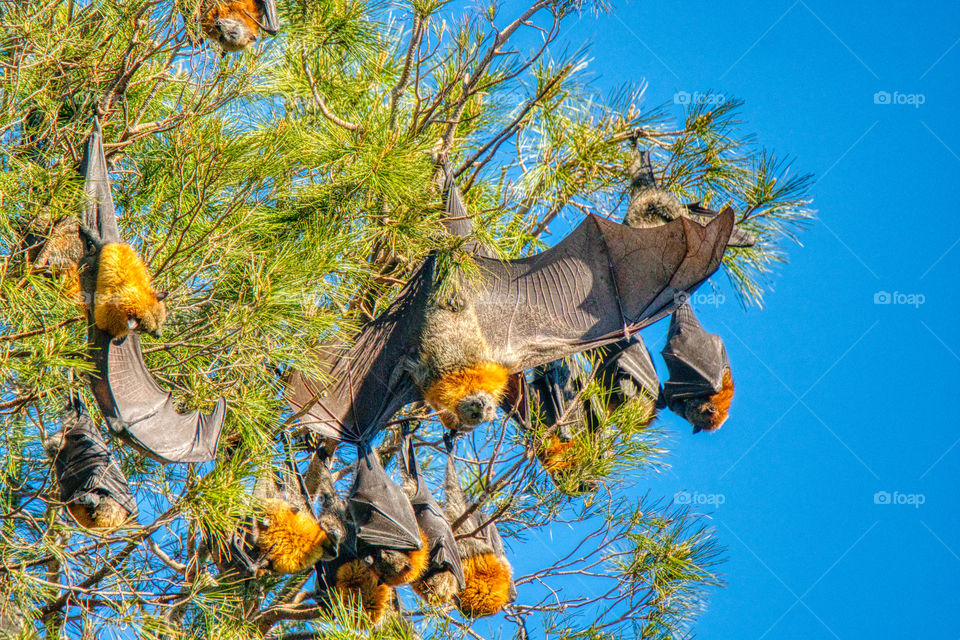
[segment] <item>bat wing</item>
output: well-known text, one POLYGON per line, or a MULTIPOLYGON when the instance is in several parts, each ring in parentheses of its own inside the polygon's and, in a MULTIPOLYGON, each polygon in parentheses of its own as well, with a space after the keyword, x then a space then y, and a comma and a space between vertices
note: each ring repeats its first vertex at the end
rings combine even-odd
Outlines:
POLYGON ((426 538, 430 549, 430 568, 437 570, 450 570, 456 578, 460 589, 466 587, 460 555, 457 549, 455 536, 439 504, 420 473, 412 441, 408 437, 401 448, 401 459, 408 476, 416 481, 416 492, 411 501, 419 527, 426 538))
POLYGON ((85 208, 84 213, 84 224, 90 229, 97 233, 103 242, 112 243, 121 242, 117 224, 108 171, 103 148, 103 133, 98 117, 94 115, 92 133, 88 139, 80 171, 84 181, 85 208))
POLYGON ((392 481, 386 473, 376 453, 359 454, 354 482, 348 498, 348 507, 355 524, 358 550, 362 546, 403 550, 421 549, 422 544, 419 530, 413 507, 398 485, 392 481))
MULTIPOLYGON (((446 219, 444 221, 444 225, 449 234, 461 237, 469 237, 473 231, 473 219, 468 214, 459 189, 455 180, 455 175, 445 155, 441 160, 444 176, 444 184, 443 191, 444 195, 446 219)), ((484 246, 470 241, 463 247, 469 252, 488 258, 494 258, 493 252, 484 246)))
MULTIPOLYGON (((144 453, 161 462, 195 462, 213 459, 226 411, 225 399, 219 399, 213 412, 209 414, 192 413, 179 415, 170 395, 158 386, 144 363, 138 335, 132 332, 125 338, 114 340, 91 321, 89 325, 90 356, 96 368, 91 384, 95 398, 111 430, 144 453)), ((81 169, 87 201, 84 217, 86 226, 97 233, 104 242, 120 242, 110 184, 103 148, 102 128, 96 115, 91 135, 88 141, 81 169)), ((86 291, 91 297, 95 291, 86 291)))
POLYGON ((113 456, 102 435, 96 427, 82 402, 75 398, 62 414, 63 430, 59 437, 63 438, 55 455, 55 464, 61 499, 64 503, 79 502, 95 507, 104 498, 112 498, 133 516, 137 515, 137 504, 117 461, 113 456))
POLYGON ((733 225, 733 212, 724 212, 704 226, 683 217, 655 228, 637 229, 590 215, 560 243, 538 255, 506 262, 476 257, 481 275, 466 288, 477 311, 480 327, 496 361, 515 372, 610 343, 643 328, 673 311, 684 294, 695 289, 718 268, 733 225))
POLYGON ((158 386, 144 363, 138 335, 132 332, 124 338, 112 339, 107 333, 91 327, 91 341, 94 345, 95 374, 92 380, 93 393, 111 430, 137 449, 160 462, 196 462, 214 459, 226 411, 226 401, 221 397, 210 414, 202 414, 196 411, 185 414, 178 413, 171 395, 158 386))
MULTIPOLYGON (((738 225, 735 225, 732 231, 728 242, 728 246, 737 247, 750 247, 755 245, 758 238, 738 225)), ((705 221, 717 216, 718 212, 703 207, 698 203, 686 204, 686 207, 693 217, 699 221, 705 221)), ((726 207, 724 211, 730 210, 732 213, 732 208, 726 207)))
POLYGON ((626 396, 631 397, 641 391, 656 400, 659 396, 661 389, 659 379, 650 354, 639 335, 634 335, 629 339, 619 341, 610 346, 602 348, 597 366, 605 387, 619 389, 626 396), (628 381, 633 385, 632 393, 625 387, 628 381))
POLYGON ((579 401, 578 396, 582 389, 583 373, 579 363, 575 359, 568 358, 554 361, 534 369, 528 388, 530 393, 530 400, 536 409, 539 417, 539 423, 549 428, 559 424, 560 437, 566 441, 572 440, 573 434, 568 427, 582 424, 585 418, 583 402, 579 401))
POLYGON ((688 304, 684 304, 675 311, 670 323, 666 344, 661 352, 669 372, 669 379, 664 383, 663 394, 668 405, 684 398, 709 396, 722 390, 722 373, 731 366, 722 340, 718 335, 708 333, 699 322, 688 304))
POLYGON ((332 381, 328 386, 297 371, 288 378, 286 396, 289 403, 297 410, 306 411, 300 419, 300 423, 328 438, 355 443, 365 442, 407 404, 422 399, 412 380, 401 365, 406 357, 412 356, 419 329, 422 324, 432 286, 435 261, 432 257, 427 259, 390 307, 361 330, 351 347, 328 349, 317 356, 332 381))
POLYGON ((259 0, 262 12, 262 17, 260 21, 261 28, 269 34, 274 35, 279 32, 281 26, 275 0, 259 0))

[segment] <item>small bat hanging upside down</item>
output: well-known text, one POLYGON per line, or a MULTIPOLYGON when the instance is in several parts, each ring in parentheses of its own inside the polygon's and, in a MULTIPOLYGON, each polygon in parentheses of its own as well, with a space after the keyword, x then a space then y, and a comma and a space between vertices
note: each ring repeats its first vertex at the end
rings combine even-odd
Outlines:
POLYGON ((670 374, 663 387, 663 397, 670 410, 687 420, 694 428, 693 433, 703 431, 710 432, 718 430, 727 419, 734 393, 734 386, 730 364, 724 344, 720 336, 708 333, 699 322, 689 304, 685 303, 673 314, 667 336, 667 342, 661 352, 670 374))
POLYGON ((279 31, 280 25, 275 0, 227 0, 217 2, 206 11, 201 20, 201 26, 206 36, 219 44, 225 51, 232 52, 242 51, 250 47, 257 39, 261 30, 273 36, 279 31))
POLYGON ((113 456, 82 402, 73 397, 62 414, 62 431, 52 435, 44 442, 44 448, 54 463, 61 499, 76 522, 86 529, 108 530, 119 527, 137 513, 137 504, 117 461, 113 456))

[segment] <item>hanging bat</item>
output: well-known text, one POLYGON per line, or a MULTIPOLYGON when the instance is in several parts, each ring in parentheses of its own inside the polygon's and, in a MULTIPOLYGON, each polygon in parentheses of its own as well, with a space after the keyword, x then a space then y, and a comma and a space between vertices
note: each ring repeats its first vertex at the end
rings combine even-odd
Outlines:
MULTIPOLYGON (((97 325, 95 304, 87 307, 89 327, 90 356, 94 366, 91 382, 92 391, 111 432, 120 436, 143 453, 161 462, 194 462, 214 459, 226 409, 226 402, 220 398, 211 414, 178 414, 172 396, 158 386, 144 363, 138 333, 132 330, 117 339, 97 325)), ((93 302, 98 295, 103 253, 110 246, 130 247, 121 244, 103 147, 102 131, 96 115, 81 167, 87 201, 82 228, 102 248, 83 259, 81 281, 85 298, 93 302)), ((128 255, 127 250, 116 252, 116 256, 128 255)))
MULTIPOLYGON (((671 194, 657 185, 653 174, 649 151, 639 151, 636 146, 636 140, 633 140, 633 158, 628 170, 630 177, 630 192, 631 196, 624 222, 634 228, 653 228, 682 217, 693 219, 703 224, 721 214, 695 203, 683 205, 671 194)), ((740 226, 735 225, 726 246, 737 247, 749 247, 754 245, 758 239, 740 226)), ((723 212, 732 212, 732 208, 726 207, 723 212)))
POLYGON ((422 576, 412 583, 412 588, 422 598, 434 604, 446 604, 466 586, 460 557, 455 538, 444 513, 421 474, 412 441, 407 433, 400 449, 404 480, 403 487, 412 504, 419 528, 423 534, 429 554, 429 562, 422 576))
POLYGON ((376 451, 359 449, 354 481, 347 499, 348 508, 355 530, 356 557, 369 559, 381 582, 389 586, 396 586, 408 583, 420 577, 429 562, 429 545, 425 543, 412 505, 401 489, 386 473, 376 451))
MULTIPOLYGON (((304 413, 300 422, 328 438, 361 443, 375 435, 405 404, 426 399, 449 427, 469 428, 492 418, 507 386, 509 375, 627 337, 671 312, 680 293, 693 291, 718 268, 733 225, 733 212, 725 211, 703 226, 685 217, 651 229, 633 229, 590 214, 560 243, 537 255, 507 262, 475 255, 475 274, 452 264, 440 282, 437 254, 429 255, 390 307, 362 329, 349 349, 329 349, 318 357, 333 383, 326 386, 296 372, 288 379, 288 402, 304 413)), ((448 202, 459 198, 453 184, 448 202)))
POLYGON ((235 52, 245 50, 254 44, 261 30, 271 35, 278 33, 281 27, 277 11, 275 0, 221 0, 209 8, 201 19, 201 26, 206 36, 217 43, 227 52, 235 52))
POLYGON ((60 498, 75 521, 85 529, 115 529, 137 515, 137 505, 119 465, 96 427, 82 402, 77 398, 71 398, 62 414, 62 430, 48 438, 44 443, 45 450, 54 463, 60 498))
POLYGON ((297 473, 295 468, 288 469, 282 490, 272 478, 262 478, 255 488, 255 497, 259 498, 262 519, 258 527, 257 547, 267 560, 272 571, 283 574, 293 574, 312 566, 322 560, 330 560, 336 557, 341 539, 345 536, 343 524, 336 514, 326 510, 317 519, 306 501, 300 485, 293 476, 297 473))
MULTIPOLYGON (((518 597, 512 577, 512 569, 506 557, 503 543, 495 523, 485 517, 480 509, 475 509, 455 531, 459 537, 457 544, 463 568, 465 586, 454 596, 459 612, 468 617, 482 617, 496 614, 518 597)), ((448 456, 444 489, 446 497, 445 512, 449 521, 454 522, 467 512, 469 503, 461 485, 455 462, 455 439, 448 439, 448 456)))
POLYGON ((80 236, 80 223, 75 219, 67 216, 55 222, 49 214, 41 214, 27 224, 22 231, 23 240, 22 244, 26 252, 28 262, 33 270, 50 272, 55 275, 76 273, 84 252, 84 248, 80 236))
POLYGON ((667 406, 675 413, 684 418, 694 427, 693 432, 707 431, 712 432, 720 428, 728 416, 734 392, 734 387, 729 359, 722 339, 718 335, 707 333, 697 319, 688 303, 684 303, 673 315, 668 331, 666 344, 661 352, 669 372, 669 377, 663 387, 663 395, 667 406))
POLYGON ((335 558, 318 562, 316 566, 317 601, 323 603, 332 598, 339 597, 352 606, 363 611, 371 624, 377 624, 389 610, 394 590, 383 582, 373 567, 372 558, 361 559, 357 554, 357 525, 348 515, 348 506, 337 494, 327 462, 327 451, 318 450, 316 464, 311 464, 308 475, 313 472, 316 477, 307 478, 307 484, 318 487, 324 513, 338 517, 342 523, 343 544, 335 558))

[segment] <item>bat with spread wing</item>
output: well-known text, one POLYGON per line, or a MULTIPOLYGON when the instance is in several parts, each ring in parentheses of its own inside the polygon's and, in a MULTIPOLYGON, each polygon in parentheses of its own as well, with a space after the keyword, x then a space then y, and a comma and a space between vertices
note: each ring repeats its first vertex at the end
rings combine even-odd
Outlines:
POLYGON ((507 261, 475 256, 471 270, 452 265, 440 282, 437 255, 429 255, 388 309, 362 329, 350 348, 329 350, 321 357, 333 383, 326 385, 295 372, 289 379, 287 399, 302 414, 301 423, 334 440, 362 442, 376 434, 405 404, 426 399, 449 427, 471 427, 493 418, 511 374, 625 338, 672 312, 681 294, 694 290, 718 268, 733 226, 733 213, 727 210, 703 225, 684 217, 650 229, 634 229, 590 214, 556 246, 530 257, 507 261))
MULTIPOLYGON (((128 264, 135 273, 140 259, 116 262, 107 258, 129 258, 130 247, 120 240, 103 146, 102 131, 96 115, 81 167, 87 201, 82 228, 95 248, 82 261, 81 280, 88 313, 90 354, 95 369, 90 379, 93 393, 110 430, 147 455, 161 462, 195 462, 214 459, 226 409, 225 399, 219 399, 212 413, 178 413, 171 395, 160 388, 145 365, 137 332, 131 329, 143 328, 145 319, 160 312, 135 315, 136 304, 127 304, 124 299, 130 289, 125 287, 114 292, 105 291, 105 280, 108 275, 119 281, 123 280, 123 266, 128 264), (98 305, 118 301, 108 316, 115 319, 116 313, 123 313, 119 320, 103 323, 97 321, 98 305), (110 331, 116 324, 128 330, 115 338, 110 331)), ((150 296, 151 289, 141 278, 139 284, 148 286, 135 289, 134 302, 147 298, 148 307, 154 310, 158 295, 150 296)))
POLYGON ((461 590, 466 587, 461 560, 453 532, 439 504, 421 474, 412 440, 407 433, 400 449, 405 491, 410 498, 418 523, 429 551, 429 563, 424 572, 412 585, 415 592, 421 597, 434 604, 446 604, 461 590))
MULTIPOLYGON (((496 614, 508 604, 515 601, 518 595, 512 576, 512 568, 506 556, 503 542, 494 520, 485 516, 478 507, 467 516, 456 530, 458 550, 460 554, 464 576, 464 586, 456 595, 454 599, 461 614, 470 617, 482 617, 496 614)), ((455 437, 448 437, 447 442, 448 456, 444 488, 446 497, 445 512, 449 522, 455 522, 468 511, 470 504, 462 487, 455 461, 455 437)))
POLYGON ((62 430, 48 437, 44 443, 45 449, 54 463, 61 500, 78 524, 89 529, 112 529, 120 526, 131 518, 135 518, 139 509, 120 467, 83 404, 78 398, 71 398, 62 414, 62 430))
POLYGON ((281 26, 275 0, 215 0, 201 18, 201 26, 206 36, 219 44, 225 51, 232 52, 241 51, 255 44, 261 30, 273 36, 280 31, 281 26))
POLYGON ((708 333, 701 325, 689 304, 685 303, 674 312, 668 331, 666 344, 661 352, 670 375, 663 387, 663 397, 670 410, 684 418, 694 427, 693 433, 718 430, 727 419, 734 392, 734 387, 729 359, 723 342, 719 335, 708 333))

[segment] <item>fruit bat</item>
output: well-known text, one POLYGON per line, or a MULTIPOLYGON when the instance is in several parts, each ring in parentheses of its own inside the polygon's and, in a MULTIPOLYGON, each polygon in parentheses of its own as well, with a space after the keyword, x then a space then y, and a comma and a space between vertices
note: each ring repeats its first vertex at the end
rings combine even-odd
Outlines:
MULTIPOLYGON (((98 327, 88 304, 90 356, 94 366, 91 382, 92 391, 111 431, 145 454, 161 462, 194 462, 214 459, 226 409, 225 399, 220 398, 211 414, 178 414, 172 396, 159 387, 144 364, 138 333, 132 331, 118 339, 98 327)), ((108 243, 120 244, 120 239, 103 148, 102 132, 99 121, 95 115, 92 133, 88 141, 81 167, 87 199, 83 225, 101 245, 108 243)), ((94 300, 97 292, 98 267, 95 254, 84 258, 83 293, 87 300, 94 300)))
POLYGON ((411 584, 414 590, 420 597, 436 604, 446 604, 460 591, 465 588, 465 579, 456 540, 444 513, 421 474, 412 441, 408 433, 400 449, 405 492, 410 498, 419 527, 424 536, 429 554, 429 562, 422 576, 411 584))
MULTIPOLYGON (((693 219, 703 224, 721 214, 706 208, 697 203, 682 205, 673 195, 657 186, 652 169, 649 151, 639 151, 633 140, 633 158, 628 169, 630 180, 630 200, 624 222, 634 228, 653 228, 681 217, 693 219)), ((746 247, 753 246, 757 240, 751 233, 735 225, 726 245, 736 247, 746 247)), ((732 208, 725 206, 723 213, 729 210, 732 215, 732 208)))
POLYGON ((26 251, 27 259, 32 269, 38 271, 46 271, 56 275, 67 273, 75 273, 83 256, 84 248, 79 234, 81 225, 75 218, 65 217, 55 222, 49 214, 42 214, 25 226, 23 233, 23 245, 26 251))
MULTIPOLYGON (((296 372, 288 379, 287 401, 303 412, 301 423, 329 438, 360 443, 370 439, 406 404, 424 399, 437 410, 448 426, 469 428, 493 417, 511 374, 625 338, 673 311, 680 293, 693 291, 718 268, 733 225, 733 211, 724 211, 704 226, 684 216, 655 228, 635 229, 590 214, 556 246, 533 256, 506 262, 474 255, 475 269, 465 270, 455 264, 444 270, 436 253, 427 257, 392 304, 380 315, 364 327, 349 348, 329 348, 317 355, 332 384, 326 385, 296 372)), ((459 196, 451 180, 450 201, 459 196)))
POLYGON ((382 465, 379 454, 371 450, 360 448, 358 452, 354 481, 347 498, 347 506, 354 529, 355 555, 362 559, 369 559, 381 582, 390 586, 405 584, 419 577, 426 568, 429 560, 429 546, 424 542, 413 507, 401 488, 387 474, 382 465))
POLYGON ((314 517, 312 510, 305 499, 300 485, 293 476, 298 472, 292 467, 281 491, 274 478, 264 478, 258 481, 254 494, 259 500, 263 518, 258 527, 256 544, 274 572, 286 574, 296 573, 322 560, 330 560, 336 557, 340 541, 344 534, 342 523, 336 515, 325 510, 319 518, 314 517))
MULTIPOLYGON (((465 586, 454 596, 459 612, 468 617, 482 617, 496 614, 517 598, 517 590, 512 578, 512 569, 506 557, 503 543, 495 523, 487 519, 479 508, 470 514, 456 530, 458 537, 457 544, 463 567, 465 586)), ((444 489, 446 497, 445 512, 449 522, 455 522, 468 510, 468 501, 461 485, 455 462, 455 439, 450 438, 447 445, 448 456, 444 489)))
POLYGON ((281 28, 276 6, 275 0, 221 0, 214 3, 202 17, 201 26, 206 36, 215 41, 226 51, 233 52, 244 50, 253 45, 261 30, 274 36, 281 28))
POLYGON ((113 456, 82 402, 77 398, 71 398, 62 414, 62 430, 48 438, 43 445, 54 464, 61 499, 78 524, 89 529, 114 529, 137 515, 137 504, 117 461, 113 456))
POLYGON ((687 302, 673 313, 668 331, 666 344, 661 352, 669 372, 669 377, 663 387, 663 397, 670 410, 684 418, 694 427, 693 432, 718 430, 727 418, 734 391, 730 362, 722 340, 718 335, 707 333, 697 319, 687 302))

